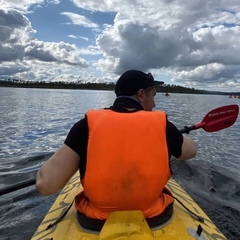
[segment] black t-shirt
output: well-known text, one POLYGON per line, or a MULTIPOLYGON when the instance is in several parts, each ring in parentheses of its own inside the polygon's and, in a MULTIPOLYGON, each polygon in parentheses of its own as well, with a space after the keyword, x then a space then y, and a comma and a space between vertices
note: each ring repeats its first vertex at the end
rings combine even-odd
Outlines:
MULTIPOLYGON (((88 127, 87 118, 86 116, 76 123, 74 125, 71 129, 64 143, 77 153, 80 157, 80 172, 81 178, 84 176, 86 167, 87 155, 88 133, 88 127)), ((181 149, 183 141, 183 137, 174 124, 167 120, 166 129, 166 134, 168 150, 169 158, 174 155, 177 159, 181 154, 181 149)), ((125 97, 120 97, 115 100, 114 104, 110 108, 111 110, 119 112, 123 112, 125 113, 130 112, 125 108, 135 108, 134 112, 135 111, 143 110, 142 105, 135 100, 131 98, 125 97)))

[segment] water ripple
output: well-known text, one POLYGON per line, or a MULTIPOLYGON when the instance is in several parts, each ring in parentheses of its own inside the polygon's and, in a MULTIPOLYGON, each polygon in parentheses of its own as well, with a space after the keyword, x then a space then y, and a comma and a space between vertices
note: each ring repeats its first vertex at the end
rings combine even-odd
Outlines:
MULTIPOLYGON (((56 150, 63 143, 70 128, 83 117, 87 110, 106 107, 111 105, 115 97, 114 93, 109 91, 38 89, 26 89, 0 88, 0 182, 0 188, 2 189, 25 180, 35 178, 38 169, 56 150)), ((215 133, 207 133, 201 129, 190 132, 190 136, 196 141, 198 148, 198 155, 191 161, 173 161, 174 178, 178 181, 215 221, 216 225, 224 232, 229 239, 240 239, 239 225, 240 170, 239 157, 240 125, 239 118, 232 127, 215 133)), ((0 239, 9 239, 29 239, 44 216, 53 201, 54 197, 40 197, 35 191, 34 186, 4 195, 0 199, 1 222, 0 231, 0 239)), ((231 104, 240 104, 239 99, 230 99, 226 96, 179 94, 171 94, 167 98, 161 93, 156 94, 156 108, 166 111, 169 119, 180 129, 200 122, 209 111, 220 106, 231 104)))

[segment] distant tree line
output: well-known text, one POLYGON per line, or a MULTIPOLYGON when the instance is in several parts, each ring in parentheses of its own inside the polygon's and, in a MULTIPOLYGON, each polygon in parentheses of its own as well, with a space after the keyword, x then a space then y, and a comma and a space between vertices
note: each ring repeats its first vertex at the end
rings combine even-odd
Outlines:
MULTIPOLYGON (((93 83, 89 82, 85 83, 77 82, 70 82, 58 81, 54 82, 36 81, 27 81, 15 79, 9 79, 5 80, 0 80, 0 87, 11 87, 32 88, 43 88, 64 89, 81 89, 102 90, 109 90, 113 91, 115 86, 116 85, 112 82, 108 83, 93 83)), ((228 92, 211 91, 203 90, 198 90, 193 88, 189 88, 171 84, 162 84, 164 85, 160 85, 156 86, 156 88, 157 92, 170 93, 179 93, 200 94, 207 94, 228 95, 240 95, 240 93, 228 92)))
POLYGON ((14 80, 0 80, 0 86, 5 87, 13 87, 32 88, 42 88, 71 89, 81 89, 106 90, 113 90, 115 85, 114 83, 93 83, 89 82, 85 83, 73 82, 55 81, 55 82, 35 81, 27 81, 12 79, 14 80))

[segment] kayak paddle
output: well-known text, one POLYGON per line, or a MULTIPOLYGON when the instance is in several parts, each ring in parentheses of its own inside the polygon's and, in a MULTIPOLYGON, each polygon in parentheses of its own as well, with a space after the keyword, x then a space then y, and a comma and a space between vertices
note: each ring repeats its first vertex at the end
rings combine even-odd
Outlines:
POLYGON ((33 185, 36 183, 36 178, 31 178, 33 179, 26 180, 15 184, 5 188, 1 189, 0 190, 0 196, 11 192, 16 191, 23 188, 33 185))
MULTIPOLYGON (((203 118, 202 122, 196 124, 188 127, 186 125, 183 129, 179 130, 182 133, 188 133, 193 130, 195 130, 201 128, 208 132, 214 132, 229 127, 234 124, 238 116, 239 110, 239 106, 237 105, 226 105, 228 106, 223 106, 212 110, 203 118)), ((35 184, 36 179, 32 177, 32 179, 27 180, 13 185, 0 190, 0 196, 20 189, 30 186, 35 184)))
POLYGON ((183 129, 179 130, 182 133, 187 133, 187 135, 190 131, 195 130, 201 128, 205 130, 207 132, 213 132, 218 131, 231 126, 234 124, 238 116, 239 110, 239 106, 237 105, 227 105, 212 110, 208 113, 206 115, 201 122, 191 126, 185 126, 183 129))

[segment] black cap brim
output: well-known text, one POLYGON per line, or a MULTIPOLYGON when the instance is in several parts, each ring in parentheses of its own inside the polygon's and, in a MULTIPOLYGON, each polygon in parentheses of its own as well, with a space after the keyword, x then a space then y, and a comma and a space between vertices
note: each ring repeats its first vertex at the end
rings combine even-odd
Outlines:
POLYGON ((156 85, 160 85, 164 84, 164 81, 155 81, 154 79, 153 84, 156 85))

